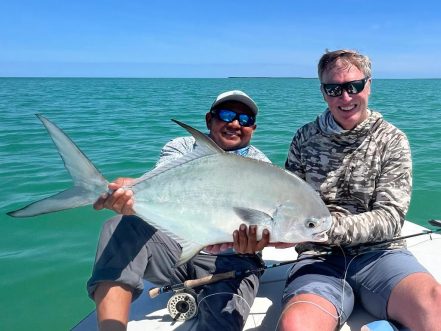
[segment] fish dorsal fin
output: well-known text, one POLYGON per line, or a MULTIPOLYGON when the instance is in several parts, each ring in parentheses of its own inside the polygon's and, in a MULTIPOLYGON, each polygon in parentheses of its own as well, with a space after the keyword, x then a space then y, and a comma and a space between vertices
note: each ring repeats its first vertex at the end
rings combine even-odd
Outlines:
POLYGON ((234 207, 233 209, 237 215, 241 218, 243 222, 250 225, 261 224, 268 224, 272 222, 273 220, 273 216, 265 212, 258 210, 250 208, 238 207, 234 207))
POLYGON ((205 150, 206 154, 225 153, 223 149, 218 146, 212 139, 198 130, 184 123, 174 119, 171 120, 176 123, 185 129, 195 138, 196 142, 196 144, 204 150, 205 150))
POLYGON ((176 120, 172 120, 187 130, 188 132, 192 134, 196 141, 197 148, 195 148, 192 152, 188 153, 177 159, 168 162, 150 171, 139 178, 131 185, 134 191, 138 191, 142 189, 147 184, 147 180, 156 176, 162 173, 186 163, 203 157, 220 153, 226 153, 215 142, 206 135, 194 128, 186 124, 176 120), (140 183, 145 183, 144 185, 140 183))

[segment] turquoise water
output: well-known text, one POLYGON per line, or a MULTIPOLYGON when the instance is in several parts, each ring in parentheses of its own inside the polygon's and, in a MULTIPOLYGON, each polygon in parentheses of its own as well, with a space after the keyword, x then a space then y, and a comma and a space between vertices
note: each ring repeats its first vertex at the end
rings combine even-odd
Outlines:
MULTIPOLYGON (((59 125, 80 147, 108 179, 124 176, 139 176, 154 165, 160 149, 169 139, 186 133, 169 119, 175 118, 204 131, 203 116, 217 94, 228 89, 243 89, 255 99, 261 110, 258 120, 258 128, 253 141, 276 165, 283 166, 289 144, 296 129, 313 118, 325 108, 316 79, 82 79, 0 78, 0 184, 0 232, 0 330, 66 330, 73 326, 95 307, 87 295, 84 287, 91 270, 100 227, 111 212, 97 212, 87 207, 26 219, 9 218, 5 213, 70 186, 70 179, 46 131, 34 114, 41 113, 59 125)), ((441 80, 374 80, 370 105, 407 134, 412 148, 414 164, 414 189, 408 219, 423 225, 428 218, 441 218, 441 154, 440 150, 441 130, 441 80)))

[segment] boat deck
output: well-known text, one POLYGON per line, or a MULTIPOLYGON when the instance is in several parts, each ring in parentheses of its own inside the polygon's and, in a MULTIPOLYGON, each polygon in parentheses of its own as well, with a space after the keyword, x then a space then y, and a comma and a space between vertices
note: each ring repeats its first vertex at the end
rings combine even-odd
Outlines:
MULTIPOLYGON (((245 326, 244 330, 263 331, 275 330, 281 311, 280 301, 289 265, 267 270, 262 277, 258 294, 251 308, 251 312, 245 326)), ((195 330, 196 319, 192 319, 185 322, 176 322, 170 316, 167 310, 167 302, 171 295, 167 293, 152 299, 146 293, 153 285, 145 282, 145 292, 132 304, 128 331, 149 330, 171 330, 186 331, 195 330)), ((431 234, 407 239, 408 247, 425 267, 441 282, 441 234, 431 234)), ((342 326, 341 331, 347 331, 360 330, 361 326, 376 319, 360 307, 356 307, 349 320, 342 326)), ((263 257, 267 264, 295 259, 296 254, 293 248, 285 249, 276 249, 269 247, 263 250, 263 257)), ((73 331, 92 330, 97 330, 96 317, 94 311, 75 327, 73 331)), ((412 234, 422 232, 425 228, 406 221, 403 231, 403 235, 412 234)))

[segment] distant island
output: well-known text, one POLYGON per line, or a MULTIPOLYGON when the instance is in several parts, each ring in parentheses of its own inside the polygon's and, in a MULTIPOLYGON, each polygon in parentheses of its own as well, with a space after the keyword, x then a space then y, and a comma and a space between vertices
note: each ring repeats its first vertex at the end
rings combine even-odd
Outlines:
POLYGON ((241 79, 246 78, 261 79, 259 78, 266 79, 270 78, 281 79, 316 79, 316 77, 300 77, 292 76, 294 77, 280 76, 281 77, 277 76, 230 76, 226 78, 233 79, 241 79))

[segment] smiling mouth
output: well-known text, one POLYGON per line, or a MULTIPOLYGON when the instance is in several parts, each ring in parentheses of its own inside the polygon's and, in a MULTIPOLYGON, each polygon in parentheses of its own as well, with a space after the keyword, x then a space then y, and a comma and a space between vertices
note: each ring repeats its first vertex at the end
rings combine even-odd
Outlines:
POLYGON ((239 137, 239 134, 235 131, 224 131, 223 134, 228 137, 239 137))
POLYGON ((356 109, 357 105, 352 105, 344 107, 340 106, 339 109, 345 112, 348 112, 353 110, 356 109))

